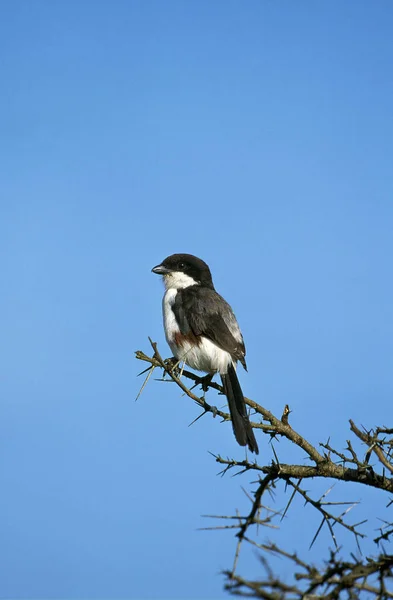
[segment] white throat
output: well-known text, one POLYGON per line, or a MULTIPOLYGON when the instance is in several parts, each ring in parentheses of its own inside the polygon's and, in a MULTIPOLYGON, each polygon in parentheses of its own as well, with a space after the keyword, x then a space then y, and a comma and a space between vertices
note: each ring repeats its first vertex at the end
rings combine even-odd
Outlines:
POLYGON ((170 273, 163 276, 163 279, 166 290, 174 289, 178 290, 179 289, 183 289, 198 283, 191 277, 182 272, 175 271, 170 273))

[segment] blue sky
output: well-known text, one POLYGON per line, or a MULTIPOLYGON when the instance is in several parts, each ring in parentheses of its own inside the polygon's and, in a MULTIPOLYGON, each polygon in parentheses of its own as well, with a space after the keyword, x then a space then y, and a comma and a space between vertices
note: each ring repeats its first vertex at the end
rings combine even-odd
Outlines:
MULTIPOLYGON (((392 4, 388 2, 223 1, 3 1, 0 28, 1 67, 0 122, 0 247, 2 259, 0 378, 1 414, 1 598, 224 598, 221 570, 231 566, 235 548, 233 533, 197 531, 210 523, 200 515, 245 512, 249 506, 241 488, 249 479, 216 476, 219 470, 208 450, 241 459, 245 452, 235 443, 230 426, 207 417, 188 427, 199 411, 171 385, 152 381, 136 403, 142 365, 133 358, 135 349, 149 350, 148 335, 158 342, 162 354, 168 355, 161 324, 162 284, 149 270, 172 252, 192 252, 210 263, 216 287, 233 305, 246 341, 249 372, 239 374, 245 393, 279 415, 287 401, 293 410, 291 424, 316 444, 329 438, 340 448, 346 444, 349 417, 364 426, 391 425, 393 338, 392 300, 393 160, 392 4)), ((316 528, 312 514, 299 504, 276 536, 279 542, 306 552, 316 528)), ((353 520, 383 512, 387 499, 350 486, 336 486, 334 499, 363 500, 353 520)), ((257 577, 261 569, 253 551, 243 553, 240 572, 257 577)), ((317 560, 330 542, 327 533, 319 537, 311 556, 317 560)), ((261 461, 272 459, 268 439, 260 436, 261 461)), ((291 456, 292 448, 284 441, 278 445, 281 461, 291 456)), ((284 508, 287 498, 281 489, 275 508, 284 508)), ((271 531, 262 531, 258 540, 275 539, 271 531)))

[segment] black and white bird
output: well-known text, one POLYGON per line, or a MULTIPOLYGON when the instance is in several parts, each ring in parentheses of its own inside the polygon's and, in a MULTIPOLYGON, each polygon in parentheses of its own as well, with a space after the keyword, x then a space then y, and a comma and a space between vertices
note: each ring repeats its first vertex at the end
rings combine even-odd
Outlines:
POLYGON ((219 373, 228 403, 235 438, 241 446, 247 446, 252 452, 259 453, 258 446, 249 420, 242 390, 236 372, 237 360, 247 370, 245 359, 245 346, 241 332, 232 308, 215 290, 209 266, 202 260, 190 254, 175 254, 166 258, 163 262, 152 269, 154 273, 162 275, 166 290, 163 299, 163 316, 166 339, 175 357, 192 368, 210 374, 219 373))

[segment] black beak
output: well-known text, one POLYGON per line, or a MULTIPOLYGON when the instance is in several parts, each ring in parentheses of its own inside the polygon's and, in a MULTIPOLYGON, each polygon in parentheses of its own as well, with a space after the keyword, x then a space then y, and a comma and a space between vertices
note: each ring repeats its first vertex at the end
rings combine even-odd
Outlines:
POLYGON ((162 265, 156 265, 152 270, 152 272, 156 274, 163 275, 170 273, 171 271, 162 265))

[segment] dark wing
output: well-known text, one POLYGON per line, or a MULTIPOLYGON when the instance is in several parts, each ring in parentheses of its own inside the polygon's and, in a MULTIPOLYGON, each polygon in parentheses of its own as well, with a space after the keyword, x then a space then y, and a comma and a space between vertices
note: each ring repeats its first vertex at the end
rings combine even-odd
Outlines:
POLYGON ((240 361, 245 368, 245 348, 243 338, 235 316, 230 306, 215 290, 199 286, 192 286, 178 291, 173 308, 182 333, 186 334, 191 332, 197 336, 202 335, 209 339, 222 349, 230 353, 233 358, 240 361))

